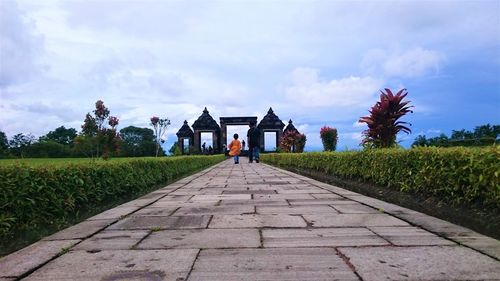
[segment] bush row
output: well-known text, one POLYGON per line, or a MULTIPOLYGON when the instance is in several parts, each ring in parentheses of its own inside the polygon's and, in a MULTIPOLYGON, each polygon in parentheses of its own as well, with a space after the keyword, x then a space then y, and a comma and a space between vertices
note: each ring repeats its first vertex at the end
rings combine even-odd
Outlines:
POLYGON ((70 164, 66 165, 30 166, 20 164, 0 166, 0 235, 15 231, 35 229, 41 226, 61 225, 73 218, 78 211, 102 205, 118 198, 146 192, 161 184, 165 184, 184 175, 210 166, 225 159, 223 155, 214 156, 199 156, 164 158, 152 158, 122 159, 115 161, 102 161, 70 164))
POLYGON ((405 192, 418 193, 425 196, 434 197, 453 204, 477 204, 500 209, 500 150, 495 146, 484 148, 450 148, 420 147, 407 150, 399 149, 375 149, 359 151, 310 153, 298 154, 274 154, 262 155, 262 161, 286 168, 294 168, 317 171, 343 179, 358 180, 382 186, 398 189, 405 192))

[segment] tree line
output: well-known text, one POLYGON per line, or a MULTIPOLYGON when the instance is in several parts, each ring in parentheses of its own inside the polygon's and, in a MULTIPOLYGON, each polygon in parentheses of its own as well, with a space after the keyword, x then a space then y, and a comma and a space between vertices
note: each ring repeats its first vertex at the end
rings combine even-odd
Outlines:
MULTIPOLYGON (((55 158, 78 157, 90 157, 90 150, 75 144, 75 140, 78 136, 76 129, 61 126, 38 138, 30 134, 19 133, 8 139, 5 133, 0 130, 0 158, 55 158)), ((152 129, 133 126, 129 126, 119 130, 119 148, 110 155, 117 157, 131 157, 156 156, 157 145, 154 133, 152 129)), ((162 147, 158 146, 158 156, 163 156, 166 154, 162 147)))
POLYGON ((424 135, 419 135, 413 142, 412 146, 430 146, 443 147, 464 146, 468 147, 473 146, 483 146, 492 145, 498 143, 498 136, 500 133, 500 125, 493 125, 487 124, 485 125, 476 126, 473 131, 465 130, 466 129, 458 130, 453 130, 450 137, 443 133, 436 137, 428 138, 424 135))
MULTIPOLYGON (((118 118, 110 115, 110 111, 100 99, 95 105, 95 110, 86 115, 82 129, 79 133, 73 128, 59 127, 38 138, 30 134, 19 133, 8 139, 5 133, 0 130, 0 158, 54 158, 77 157, 90 157, 94 158, 101 157, 105 159, 112 157, 129 157, 162 156, 166 154, 161 145, 164 141, 163 137, 170 122, 167 118, 163 119, 153 116, 150 120, 153 129, 129 126, 117 131, 118 118)), ((174 146, 171 151, 175 150, 174 146)))

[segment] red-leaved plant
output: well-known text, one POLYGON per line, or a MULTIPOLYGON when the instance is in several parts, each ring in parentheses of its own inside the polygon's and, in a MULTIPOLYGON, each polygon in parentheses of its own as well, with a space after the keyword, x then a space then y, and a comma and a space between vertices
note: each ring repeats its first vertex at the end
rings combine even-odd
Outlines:
POLYGON ((322 140, 324 151, 335 151, 338 139, 338 135, 337 130, 336 128, 332 128, 328 126, 325 126, 320 129, 320 136, 322 140))
POLYGON ((411 129, 404 125, 409 123, 398 120, 408 113, 413 111, 409 110, 414 106, 407 106, 411 101, 402 101, 408 94, 407 89, 402 89, 394 95, 391 90, 386 88, 385 92, 381 91, 380 100, 372 107, 368 116, 361 117, 358 122, 368 124, 368 129, 363 132, 364 138, 361 144, 365 147, 386 148, 396 145, 396 135, 400 132, 411 133, 411 129))
POLYGON ((289 131, 285 133, 284 133, 281 138, 279 144, 279 149, 284 152, 291 152, 302 153, 304 150, 305 144, 307 139, 305 135, 301 134, 296 131, 289 131))
POLYGON ((75 140, 77 150, 87 154, 92 157, 98 157, 102 156, 106 161, 114 153, 118 153, 119 145, 121 140, 116 128, 119 123, 119 118, 109 115, 110 111, 104 104, 103 100, 98 100, 95 104, 95 110, 93 110, 94 115, 87 113, 83 124, 81 133, 75 140), (106 125, 106 119, 107 120, 110 127, 109 129, 106 125))

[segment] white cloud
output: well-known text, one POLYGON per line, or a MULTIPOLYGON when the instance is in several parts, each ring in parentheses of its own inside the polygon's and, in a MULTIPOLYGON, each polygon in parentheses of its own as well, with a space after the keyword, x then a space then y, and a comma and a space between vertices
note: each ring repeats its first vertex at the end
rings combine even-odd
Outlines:
POLYGON ((363 123, 357 121, 355 122, 354 122, 352 126, 355 128, 366 127, 366 125, 367 124, 363 123))
POLYGON ((345 78, 329 80, 323 81, 319 76, 319 70, 311 68, 295 68, 292 74, 292 85, 285 89, 287 98, 291 100, 298 100, 303 101, 302 105, 308 107, 329 107, 358 106, 364 106, 367 102, 371 101, 383 84, 383 81, 369 77, 355 77, 353 76, 345 78))
POLYGON ((44 44, 43 37, 36 33, 33 23, 26 19, 14 1, 2 1, 0 5, 0 88, 5 88, 18 83, 23 83, 29 80, 32 76, 40 73, 43 67, 37 62, 44 48, 44 44))
POLYGON ((436 129, 429 129, 425 132, 428 134, 438 134, 442 133, 442 130, 436 129))
MULTIPOLYGON (((308 146, 322 146, 317 133, 322 125, 337 126, 344 134, 363 129, 354 124, 376 102, 380 88, 411 85, 409 99, 416 104, 415 115, 436 115, 428 103, 430 93, 415 83, 415 78, 438 74, 453 78, 448 68, 453 63, 482 63, 496 59, 492 54, 499 47, 499 1, 424 2, 412 1, 367 1, 363 2, 335 1, 188 1, 110 1, 18 0, 19 8, 11 0, 0 0, 1 85, 9 84, 8 88, 0 88, 0 129, 11 135, 22 131, 42 134, 61 125, 79 128, 86 112, 91 111, 94 102, 100 98, 121 121, 119 127, 131 125, 147 126, 151 114, 173 119, 169 134, 177 131, 185 118, 192 124, 206 105, 214 117, 255 115, 262 119, 270 105, 283 120, 293 119, 308 136, 308 146), (62 102, 69 115, 55 108, 62 102), (40 71, 42 62, 50 67, 40 71), (483 56, 484 50, 489 50, 490 55, 483 56)), ((358 144, 347 134, 340 142, 349 146, 358 144)))
POLYGON ((361 66, 365 72, 373 74, 382 74, 386 77, 407 78, 420 77, 420 76, 437 74, 444 57, 439 52, 431 50, 427 50, 420 47, 417 47, 403 52, 393 51, 391 52, 379 49, 369 50, 364 57, 361 66))

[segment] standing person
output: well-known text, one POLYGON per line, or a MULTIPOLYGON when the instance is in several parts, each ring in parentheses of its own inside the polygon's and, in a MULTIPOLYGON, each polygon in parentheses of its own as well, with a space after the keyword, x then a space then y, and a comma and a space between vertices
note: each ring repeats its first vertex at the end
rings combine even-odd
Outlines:
POLYGON ((251 122, 250 124, 250 128, 247 133, 248 144, 249 148, 249 163, 252 163, 255 158, 256 163, 259 163, 260 138, 260 133, 261 135, 260 129, 257 128, 255 122, 251 122))
POLYGON ((242 150, 245 150, 245 146, 246 146, 245 140, 242 140, 242 150))
POLYGON ((228 146, 229 150, 230 148, 229 155, 234 157, 234 162, 235 164, 239 164, 239 156, 241 149, 241 144, 239 140, 238 139, 238 134, 234 134, 234 138, 232 141, 228 146))

